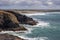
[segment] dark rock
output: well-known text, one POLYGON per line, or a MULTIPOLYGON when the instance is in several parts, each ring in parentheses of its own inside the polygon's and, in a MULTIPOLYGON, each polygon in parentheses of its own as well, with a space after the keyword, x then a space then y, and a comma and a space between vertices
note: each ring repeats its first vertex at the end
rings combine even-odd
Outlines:
POLYGON ((23 24, 35 25, 37 24, 37 22, 31 18, 24 15, 22 15, 19 13, 12 11, 7 11, 5 12, 9 12, 15 15, 20 23, 23 24))
MULTIPOLYGON (((20 28, 21 31, 23 29, 26 30, 24 27, 20 26, 19 27, 19 22, 14 14, 8 12, 2 11, 0 11, 0 30, 7 30, 11 29, 14 30, 17 28, 20 28), (22 29, 21 30, 21 28, 22 28, 22 29), (15 29, 14 29, 14 28, 15 28, 15 29)), ((18 30, 20 29, 17 29, 18 30)))
POLYGON ((25 40, 21 38, 19 38, 19 37, 7 34, 0 34, 0 40, 25 40))

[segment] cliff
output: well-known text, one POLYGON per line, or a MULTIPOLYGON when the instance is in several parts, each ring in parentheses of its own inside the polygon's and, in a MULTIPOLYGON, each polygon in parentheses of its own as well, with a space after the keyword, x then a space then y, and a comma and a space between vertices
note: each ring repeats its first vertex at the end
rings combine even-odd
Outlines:
POLYGON ((14 14, 17 18, 20 23, 21 24, 25 24, 32 25, 36 25, 38 23, 36 21, 31 18, 21 14, 13 11, 6 10, 6 12, 8 12, 14 14))
POLYGON ((17 28, 17 30, 23 30, 21 29, 26 30, 26 28, 24 28, 24 27, 19 25, 19 22, 14 14, 8 12, 2 11, 0 11, 0 31, 4 30, 2 31, 7 30, 11 30, 11 31, 15 30, 15 32, 17 28), (19 28, 20 29, 18 29, 18 28, 19 28))
POLYGON ((28 30, 24 27, 23 26, 23 25, 22 26, 18 24, 26 24, 31 25, 36 25, 38 23, 36 21, 31 18, 24 15, 22 15, 19 13, 12 11, 6 11, 0 10, 0 31, 17 31, 24 30, 28 30))

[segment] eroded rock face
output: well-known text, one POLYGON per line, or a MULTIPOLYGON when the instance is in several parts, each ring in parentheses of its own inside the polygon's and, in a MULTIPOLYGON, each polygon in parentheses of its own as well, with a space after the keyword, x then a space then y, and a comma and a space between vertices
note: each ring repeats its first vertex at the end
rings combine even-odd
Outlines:
MULTIPOLYGON (((14 29, 18 28, 22 29, 20 28, 24 29, 25 30, 24 26, 23 28, 20 26, 19 27, 19 22, 14 14, 8 12, 2 11, 0 11, 0 30, 7 30, 11 29, 14 30, 14 29)), ((17 30, 18 30, 19 29, 17 29, 17 30)))
POLYGON ((37 22, 31 18, 24 15, 22 15, 16 12, 12 11, 7 11, 5 12, 9 12, 15 15, 20 23, 23 24, 35 25, 37 24, 37 22))
POLYGON ((19 38, 19 37, 7 34, 0 34, 0 40, 25 40, 21 38, 19 38))

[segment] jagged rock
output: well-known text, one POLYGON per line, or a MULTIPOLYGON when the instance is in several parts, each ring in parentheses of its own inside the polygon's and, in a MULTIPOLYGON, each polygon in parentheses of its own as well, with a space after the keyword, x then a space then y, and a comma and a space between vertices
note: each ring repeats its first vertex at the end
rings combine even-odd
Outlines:
POLYGON ((25 30, 27 29, 23 28, 25 27, 19 26, 19 22, 14 14, 8 12, 2 11, 0 11, 0 30, 7 30, 12 29, 13 30, 17 29, 17 31, 19 27, 20 29, 20 30, 24 29, 25 30), (22 28, 22 29, 21 29, 21 28, 22 28))
POLYGON ((10 35, 6 33, 7 34, 0 34, 0 40, 25 40, 16 36, 10 35))
POLYGON ((37 24, 37 22, 31 18, 24 15, 22 15, 19 13, 12 11, 7 11, 6 9, 6 12, 9 12, 15 15, 20 23, 23 24, 35 25, 37 24))

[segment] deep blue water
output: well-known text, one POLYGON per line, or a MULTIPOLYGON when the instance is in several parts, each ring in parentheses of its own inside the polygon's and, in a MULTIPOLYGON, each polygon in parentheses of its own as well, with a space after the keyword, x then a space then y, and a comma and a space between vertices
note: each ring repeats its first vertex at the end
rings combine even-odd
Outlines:
POLYGON ((38 38, 43 37, 47 37, 47 39, 46 38, 44 39, 38 39, 40 40, 60 40, 60 12, 46 12, 49 14, 43 15, 34 15, 29 17, 35 18, 40 21, 43 21, 49 23, 49 26, 43 27, 42 25, 43 28, 40 27, 40 26, 31 31, 31 33, 25 35, 30 38, 35 38, 40 37, 38 38))

